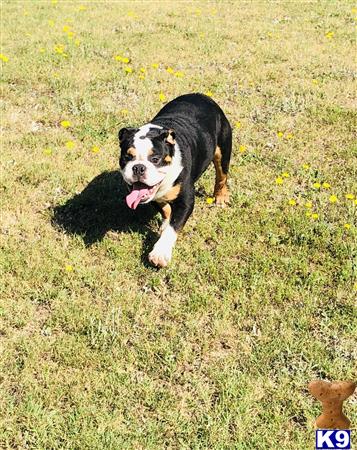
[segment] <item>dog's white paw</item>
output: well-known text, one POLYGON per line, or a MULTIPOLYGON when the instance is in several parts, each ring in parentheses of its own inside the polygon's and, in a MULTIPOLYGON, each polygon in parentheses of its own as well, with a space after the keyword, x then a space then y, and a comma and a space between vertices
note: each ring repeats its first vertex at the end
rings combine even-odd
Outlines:
POLYGON ((163 247, 159 245, 155 245, 153 249, 150 253, 148 257, 149 260, 154 266, 159 267, 166 267, 169 263, 171 261, 172 255, 172 248, 163 248, 163 247))
POLYGON ((177 239, 177 235, 175 231, 171 226, 167 224, 160 238, 155 245, 153 249, 148 256, 149 261, 156 267, 165 267, 171 262, 173 248, 177 239))

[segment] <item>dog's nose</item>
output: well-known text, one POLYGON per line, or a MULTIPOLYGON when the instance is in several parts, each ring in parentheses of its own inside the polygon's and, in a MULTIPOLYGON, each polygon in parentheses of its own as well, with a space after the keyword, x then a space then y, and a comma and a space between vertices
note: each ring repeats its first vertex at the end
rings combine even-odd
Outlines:
POLYGON ((146 166, 143 164, 137 164, 133 166, 132 171, 133 169, 133 174, 138 176, 142 176, 144 173, 146 169, 146 166))

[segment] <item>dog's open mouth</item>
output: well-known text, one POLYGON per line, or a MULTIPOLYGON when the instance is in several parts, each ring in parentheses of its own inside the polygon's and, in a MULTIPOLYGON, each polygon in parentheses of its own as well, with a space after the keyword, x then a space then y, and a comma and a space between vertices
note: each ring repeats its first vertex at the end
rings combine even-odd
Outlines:
POLYGON ((131 186, 132 190, 126 197, 126 202, 129 208, 136 209, 139 203, 143 203, 152 198, 161 183, 159 183, 151 187, 145 184, 140 182, 136 182, 131 186))

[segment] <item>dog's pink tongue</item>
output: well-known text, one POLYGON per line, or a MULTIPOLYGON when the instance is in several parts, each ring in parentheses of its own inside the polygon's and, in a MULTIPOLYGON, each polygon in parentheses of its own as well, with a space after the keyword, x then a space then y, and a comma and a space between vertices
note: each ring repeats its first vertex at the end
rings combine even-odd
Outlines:
POLYGON ((129 208, 134 209, 136 209, 142 198, 148 194, 149 190, 146 186, 145 188, 141 186, 136 187, 134 183, 133 189, 130 194, 129 193, 126 197, 126 202, 129 208))

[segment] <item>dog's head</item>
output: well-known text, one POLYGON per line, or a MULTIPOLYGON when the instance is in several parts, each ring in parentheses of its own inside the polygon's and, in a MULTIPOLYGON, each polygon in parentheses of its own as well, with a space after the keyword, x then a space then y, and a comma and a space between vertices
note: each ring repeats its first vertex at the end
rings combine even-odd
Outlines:
POLYGON ((130 186, 131 192, 126 199, 127 203, 130 208, 134 209, 140 204, 147 203, 154 199, 156 194, 170 173, 175 152, 175 132, 170 129, 165 129, 151 124, 138 128, 122 128, 119 132, 119 142, 121 150, 120 159, 120 169, 125 182, 130 186))

